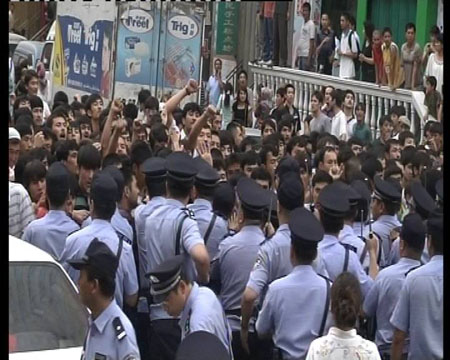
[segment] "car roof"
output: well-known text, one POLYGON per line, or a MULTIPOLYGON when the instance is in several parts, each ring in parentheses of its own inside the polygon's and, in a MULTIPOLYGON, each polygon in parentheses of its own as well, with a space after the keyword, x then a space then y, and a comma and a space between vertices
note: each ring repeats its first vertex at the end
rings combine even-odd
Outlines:
POLYGON ((19 42, 27 40, 27 38, 23 36, 10 32, 9 33, 9 43, 19 43, 19 42))
POLYGON ((22 49, 26 48, 31 49, 37 49, 38 51, 43 48, 44 44, 45 44, 44 42, 36 41, 32 41, 24 40, 26 41, 22 41, 17 45, 16 49, 22 49))
POLYGON ((9 262, 49 262, 57 264, 57 262, 53 259, 51 255, 35 246, 27 242, 10 235, 9 236, 9 262))

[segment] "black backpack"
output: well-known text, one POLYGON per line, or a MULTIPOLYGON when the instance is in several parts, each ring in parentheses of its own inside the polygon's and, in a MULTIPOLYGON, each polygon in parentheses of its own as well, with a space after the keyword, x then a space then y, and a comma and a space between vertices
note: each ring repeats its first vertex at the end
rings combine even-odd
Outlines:
MULTIPOLYGON (((355 40, 357 47, 357 53, 358 57, 357 58, 353 60, 355 68, 355 79, 359 79, 359 73, 360 67, 359 54, 361 53, 359 41, 356 37, 355 40)), ((354 34, 354 30, 350 30, 350 32, 348 38, 348 45, 351 50, 352 48, 351 44, 352 38, 352 37, 354 34)), ((342 33, 341 35, 341 40, 342 38, 342 33)))

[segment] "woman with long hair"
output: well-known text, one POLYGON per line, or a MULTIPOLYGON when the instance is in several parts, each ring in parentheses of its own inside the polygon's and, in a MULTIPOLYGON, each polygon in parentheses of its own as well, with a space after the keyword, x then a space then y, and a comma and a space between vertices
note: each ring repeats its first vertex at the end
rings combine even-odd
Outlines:
POLYGON ((252 110, 249 104, 248 95, 248 91, 241 89, 239 89, 236 95, 236 99, 232 106, 233 116, 232 120, 237 122, 246 127, 251 127, 252 123, 251 110, 252 110))
POLYGON ((234 91, 233 87, 231 83, 228 82, 224 84, 224 89, 223 93, 219 97, 217 109, 221 112, 222 116, 223 124, 222 128, 225 129, 228 124, 232 121, 232 106, 234 99, 233 93, 234 91))
POLYGON ((376 344, 358 335, 355 326, 361 312, 362 298, 359 282, 355 276, 348 272, 342 272, 336 279, 331 288, 331 311, 335 325, 330 328, 328 334, 314 340, 311 344, 305 360, 344 360, 349 359, 381 360, 376 344))

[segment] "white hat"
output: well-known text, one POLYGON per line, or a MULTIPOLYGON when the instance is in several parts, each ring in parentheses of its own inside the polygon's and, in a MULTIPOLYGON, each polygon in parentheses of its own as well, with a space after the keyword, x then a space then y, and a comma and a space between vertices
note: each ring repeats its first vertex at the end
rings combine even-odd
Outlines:
POLYGON ((21 139, 21 137, 18 131, 13 127, 9 127, 9 140, 13 140, 15 139, 20 141, 21 139))
POLYGON ((398 120, 400 123, 408 127, 411 127, 411 123, 409 119, 405 116, 403 115, 399 117, 398 120))

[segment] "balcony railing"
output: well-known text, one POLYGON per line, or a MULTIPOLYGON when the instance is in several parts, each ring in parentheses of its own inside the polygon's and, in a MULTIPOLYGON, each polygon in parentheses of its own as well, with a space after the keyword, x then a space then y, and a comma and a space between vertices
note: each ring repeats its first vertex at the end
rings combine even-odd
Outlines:
POLYGON ((392 91, 387 86, 381 86, 371 83, 353 80, 342 79, 332 76, 316 73, 275 66, 271 68, 248 63, 249 68, 253 74, 254 80, 254 92, 256 95, 256 88, 260 83, 273 89, 275 95, 277 88, 288 83, 293 84, 296 89, 294 105, 299 109, 301 121, 309 114, 309 108, 310 96, 314 91, 319 90, 324 86, 329 85, 335 88, 344 90, 351 89, 356 95, 355 104, 359 102, 364 103, 366 108, 365 115, 365 122, 369 127, 374 138, 379 137, 379 131, 378 126, 381 116, 388 114, 389 109, 394 105, 403 105, 406 110, 406 115, 411 122, 411 131, 416 135, 420 136, 422 142, 424 121, 423 120, 423 105, 416 99, 421 98, 419 92, 413 92, 409 90, 399 89, 392 91))

